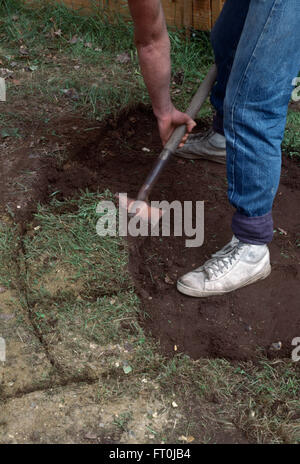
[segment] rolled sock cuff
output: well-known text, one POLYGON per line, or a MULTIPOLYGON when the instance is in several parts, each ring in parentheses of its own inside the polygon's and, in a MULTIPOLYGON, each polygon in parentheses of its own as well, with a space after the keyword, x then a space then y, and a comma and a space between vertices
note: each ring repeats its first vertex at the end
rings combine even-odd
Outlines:
POLYGON ((232 220, 232 229, 234 234, 238 239, 244 243, 252 244, 257 245, 262 245, 271 242, 273 237, 273 224, 272 211, 262 216, 252 217, 248 217, 238 212, 235 213, 232 220))
POLYGON ((223 116, 222 116, 218 113, 217 112, 214 116, 213 121, 213 130, 218 133, 224 136, 225 136, 224 129, 223 120, 223 116))

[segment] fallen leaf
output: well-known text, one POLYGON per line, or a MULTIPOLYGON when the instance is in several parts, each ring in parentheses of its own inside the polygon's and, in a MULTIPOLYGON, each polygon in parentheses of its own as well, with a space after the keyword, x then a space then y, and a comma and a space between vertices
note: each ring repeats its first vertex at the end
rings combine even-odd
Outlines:
POLYGON ((123 370, 125 374, 130 374, 128 373, 132 372, 132 367, 130 365, 126 364, 124 365, 123 366, 123 370))
POLYGON ((127 52, 117 55, 116 60, 116 62, 123 64, 127 63, 131 60, 130 55, 127 52))
POLYGON ((59 38, 62 34, 62 30, 61 29, 57 29, 59 30, 54 31, 54 35, 57 36, 59 36, 59 38))
POLYGON ((29 52, 27 48, 25 47, 27 46, 22 45, 21 47, 20 45, 19 52, 21 55, 27 55, 25 56, 29 55, 29 52))
POLYGON ((62 91, 66 97, 70 98, 74 100, 78 100, 79 98, 79 96, 77 92, 74 88, 69 88, 71 89, 62 89, 62 91))
POLYGON ((166 283, 170 285, 173 285, 174 283, 172 279, 167 275, 166 275, 164 280, 165 282, 166 283))
POLYGON ((0 68, 0 73, 1 77, 5 78, 9 78, 13 75, 13 71, 10 70, 6 68, 0 68))
POLYGON ((86 434, 85 437, 86 439, 91 440, 95 440, 97 439, 97 435, 93 433, 90 432, 86 434))
POLYGON ((70 44, 76 44, 78 41, 78 36, 76 35, 72 37, 69 41, 70 44))

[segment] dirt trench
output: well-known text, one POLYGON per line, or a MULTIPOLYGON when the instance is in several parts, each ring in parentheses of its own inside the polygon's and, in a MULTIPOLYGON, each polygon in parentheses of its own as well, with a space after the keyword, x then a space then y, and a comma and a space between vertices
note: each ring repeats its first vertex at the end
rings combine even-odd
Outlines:
MULTIPOLYGON (((187 297, 177 292, 175 284, 178 276, 202 264, 210 255, 229 241, 232 234, 230 226, 233 209, 227 201, 226 166, 204 161, 191 161, 174 158, 163 174, 152 195, 153 200, 205 201, 205 238, 203 246, 196 248, 185 248, 186 237, 142 237, 129 239, 130 257, 129 267, 143 308, 150 316, 140 321, 148 332, 160 341, 162 351, 167 354, 182 352, 194 358, 205 357, 219 357, 236 360, 258 359, 262 353, 272 357, 291 356, 293 338, 300 336, 300 209, 300 168, 298 164, 284 155, 281 181, 274 207, 274 225, 276 230, 271 247, 272 274, 268 279, 224 296, 201 299, 187 297), (283 347, 278 351, 269 348, 280 341, 283 347)), ((75 116, 65 117, 55 122, 56 134, 47 139, 58 151, 62 145, 67 154, 62 164, 58 165, 56 157, 45 156, 48 147, 43 147, 42 127, 35 127, 30 136, 8 158, 3 151, 0 157, 2 177, 0 188, 2 211, 7 210, 26 228, 26 223, 32 216, 38 202, 47 201, 53 192, 60 199, 78 195, 81 189, 118 192, 125 192, 134 197, 150 169, 161 147, 154 117, 148 108, 140 106, 122 114, 117 121, 109 119, 99 126, 75 116), (24 172, 31 172, 30 180, 24 180, 24 172), (16 184, 20 185, 26 188, 16 188, 16 184)), ((208 122, 199 121, 197 131, 206 131, 208 122)))

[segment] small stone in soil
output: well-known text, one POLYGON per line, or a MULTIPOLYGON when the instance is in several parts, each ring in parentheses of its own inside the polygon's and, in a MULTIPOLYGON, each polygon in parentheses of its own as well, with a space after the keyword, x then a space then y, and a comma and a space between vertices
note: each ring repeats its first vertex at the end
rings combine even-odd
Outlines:
POLYGON ((275 351, 279 351, 282 347, 282 342, 280 341, 278 342, 272 343, 270 347, 270 350, 275 351))

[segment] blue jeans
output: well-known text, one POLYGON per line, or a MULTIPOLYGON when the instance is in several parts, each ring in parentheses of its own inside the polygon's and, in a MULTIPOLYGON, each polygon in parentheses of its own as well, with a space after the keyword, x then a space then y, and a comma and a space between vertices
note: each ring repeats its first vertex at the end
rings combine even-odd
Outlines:
POLYGON ((265 244, 272 240, 273 232, 272 205, 279 185, 281 166, 281 145, 284 134, 288 104, 293 90, 292 81, 298 74, 300 67, 300 0, 227 0, 211 34, 211 38, 218 70, 218 77, 211 96, 212 103, 216 110, 214 125, 215 130, 226 135, 228 192, 229 201, 236 209, 232 223, 233 232, 242 242, 254 244, 265 244))

